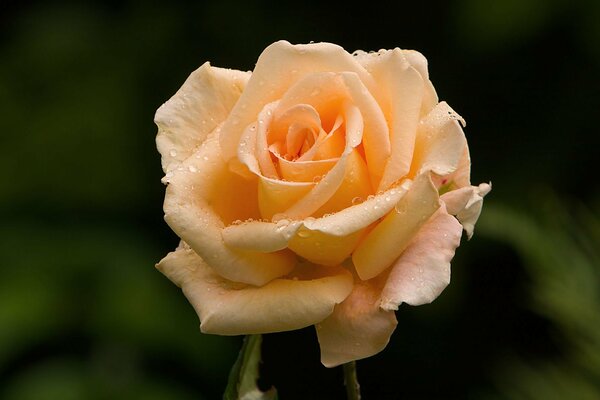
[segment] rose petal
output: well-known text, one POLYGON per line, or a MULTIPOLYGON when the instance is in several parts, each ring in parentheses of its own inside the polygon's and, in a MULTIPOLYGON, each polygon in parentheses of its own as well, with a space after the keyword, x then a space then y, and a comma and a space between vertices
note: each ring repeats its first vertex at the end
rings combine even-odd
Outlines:
POLYGON ((309 230, 317 231, 336 236, 344 236, 350 234, 368 226, 390 212, 405 194, 412 183, 407 180, 400 185, 389 189, 382 193, 374 196, 370 196, 365 200, 353 206, 346 208, 341 211, 315 219, 305 220, 304 224, 309 230))
POLYGON ((345 108, 346 134, 346 146, 337 164, 303 197, 298 200, 294 205, 283 212, 286 217, 292 219, 302 219, 311 216, 331 198, 340 186, 344 178, 348 157, 352 150, 361 143, 363 126, 362 118, 358 109, 352 105, 347 104, 345 108))
POLYGON ((341 268, 328 269, 329 276, 303 277, 299 279, 276 279, 261 287, 254 287, 227 281, 214 272, 194 251, 181 245, 175 252, 169 253, 156 267, 181 287, 185 295, 193 306, 200 318, 202 332, 214 334, 233 335, 267 333, 299 329, 317 323, 330 315, 336 305, 345 299, 352 290, 352 278, 349 272, 341 268))
POLYGON ((418 176, 407 194, 399 201, 394 210, 389 213, 366 237, 355 250, 352 257, 357 273, 361 279, 367 280, 375 277, 388 268, 409 244, 412 239, 421 227, 440 206, 437 190, 427 174, 418 176))
POLYGON ((313 231, 306 228, 302 228, 296 232, 289 242, 288 247, 297 255, 315 264, 329 266, 335 266, 339 265, 351 255, 365 232, 365 228, 345 236, 339 236, 326 234, 318 231, 313 231))
POLYGON ((420 74, 424 83, 424 95, 420 113, 422 117, 428 114, 438 102, 437 94, 429 78, 428 69, 428 64, 427 60, 420 52, 413 50, 403 50, 403 53, 407 60, 420 74))
POLYGON ((469 239, 472 237, 475 224, 480 215, 483 203, 483 198, 491 189, 491 184, 482 183, 478 186, 470 186, 451 191, 442 195, 440 199, 444 202, 449 214, 455 215, 462 225, 469 239))
POLYGON ((174 232, 208 262, 217 273, 230 280, 256 285, 263 285, 271 280, 289 273, 296 264, 296 257, 288 251, 268 253, 234 250, 224 245, 221 232, 225 225, 230 223, 235 219, 260 217, 256 201, 257 179, 248 180, 230 171, 220 155, 217 134, 210 135, 197 152, 172 172, 164 203, 165 219, 174 232))
POLYGON ((391 147, 391 153, 379 184, 379 190, 384 190, 388 188, 395 182, 404 177, 410 170, 415 138, 424 92, 423 80, 417 70, 410 65, 399 48, 382 54, 377 58, 377 62, 372 64, 369 71, 381 88, 385 103, 381 103, 384 114, 389 116, 391 147))
POLYGON ((353 149, 348 155, 346 161, 344 178, 336 191, 328 201, 312 215, 317 216, 334 213, 345 209, 353 205, 354 200, 367 198, 372 192, 371 183, 367 166, 357 149, 353 149))
POLYGON ((158 109, 155 116, 155 121, 159 130, 156 140, 157 147, 162 157, 162 167, 165 172, 170 171, 191 155, 195 148, 203 142, 209 133, 225 120, 243 90, 251 73, 211 67, 209 63, 205 63, 190 75, 175 95, 158 109))
POLYGON ((229 226, 223 229, 222 233, 224 242, 228 246, 243 249, 264 252, 272 252, 285 249, 288 245, 289 241, 302 225, 302 221, 292 221, 281 219, 275 223, 259 221, 251 221, 229 226))
POLYGON ((445 102, 441 102, 421 121, 416 138, 413 159, 411 169, 411 174, 417 175, 427 171, 431 171, 439 175, 444 176, 456 171, 467 147, 467 143, 463 132, 457 120, 463 120, 445 102))
POLYGON ((243 128, 255 120, 256 116, 265 105, 280 98, 295 82, 308 74, 320 72, 355 72, 371 92, 376 92, 376 84, 367 72, 356 61, 352 56, 339 46, 327 43, 317 43, 305 45, 292 45, 285 41, 279 41, 266 48, 259 58, 250 80, 239 100, 231 112, 224 126, 220 142, 224 158, 228 161, 235 157, 238 145, 243 132, 243 128))
POLYGON ((397 324, 394 312, 382 310, 379 306, 379 286, 371 282, 356 283, 351 293, 342 303, 335 306, 334 312, 326 319, 316 325, 316 329, 321 349, 321 363, 327 367, 333 367, 347 362, 372 356, 385 348, 397 324))
POLYGON ((450 263, 459 244, 462 231, 461 224, 442 207, 436 213, 421 229, 394 264, 381 293, 381 307, 385 310, 397 310, 400 304, 404 302, 415 306, 432 302, 450 282, 450 263))

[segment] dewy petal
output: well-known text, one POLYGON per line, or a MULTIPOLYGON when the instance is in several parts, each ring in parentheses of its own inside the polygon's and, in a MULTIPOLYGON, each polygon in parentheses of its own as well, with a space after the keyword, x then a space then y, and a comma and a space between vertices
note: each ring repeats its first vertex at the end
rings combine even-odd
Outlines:
POLYGON ((156 141, 158 149, 162 157, 162 167, 165 172, 170 171, 192 154, 196 147, 204 141, 209 133, 224 121, 235 104, 249 79, 251 73, 213 67, 206 63, 191 74, 175 95, 158 109, 155 116, 155 122, 159 129, 156 141))
POLYGON ((462 225, 469 239, 472 237, 475 224, 480 215, 483 203, 483 198, 491 189, 491 184, 483 183, 478 186, 469 186, 454 190, 444 194, 440 198, 445 204, 449 214, 455 215, 462 225))
POLYGON ((285 41, 279 41, 266 48, 259 58, 253 72, 252 77, 224 125, 220 142, 224 158, 228 161, 235 157, 238 144, 242 135, 243 128, 255 120, 256 116, 265 105, 282 97, 284 93, 299 79, 309 74, 321 72, 355 72, 371 92, 376 93, 376 85, 372 78, 356 60, 341 47, 327 43, 316 43, 305 45, 292 45, 285 41))
POLYGON ((411 170, 416 175, 429 171, 433 172, 438 175, 444 176, 456 171, 467 147, 467 143, 461 127, 457 121, 463 119, 451 109, 445 102, 441 102, 421 121, 416 138, 413 158, 411 170))
POLYGON ((387 89, 386 93, 388 103, 388 107, 381 107, 390 119, 391 154, 386 165, 382 178, 379 184, 379 190, 384 190, 408 174, 412 159, 416 132, 419 121, 424 91, 423 79, 416 69, 411 66, 404 56, 401 50, 396 49, 379 56, 380 62, 372 67, 371 73, 382 88, 387 89))
POLYGON ((421 229, 410 244, 394 264, 381 293, 381 308, 385 310, 397 310, 402 302, 415 306, 432 302, 450 282, 450 263, 459 244, 462 231, 460 223, 452 216, 447 213, 444 207, 441 207, 431 219, 421 229))
POLYGON ((224 241, 227 246, 243 249, 252 250, 263 252, 273 252, 287 248, 289 241, 302 225, 302 221, 291 221, 283 219, 276 222, 251 221, 229 226, 224 229, 222 233, 224 241))
POLYGON ((302 228, 296 232, 289 242, 288 246, 297 255, 315 264, 329 266, 336 266, 342 264, 343 261, 347 259, 354 250, 367 229, 362 229, 345 236, 340 236, 327 234, 317 231, 313 231, 306 228, 302 228))
POLYGON ((315 219, 305 220, 304 225, 310 230, 337 236, 345 236, 364 228, 388 214, 404 196, 411 185, 411 181, 405 181, 400 185, 375 196, 372 196, 361 202, 336 213, 315 219))
POLYGON ((366 280, 376 277, 393 263, 407 246, 421 227, 440 206, 437 190, 433 184, 428 174, 424 174, 417 177, 408 193, 400 200, 396 206, 367 236, 356 249, 352 257, 357 273, 362 280, 366 280))
POLYGON ((264 253, 231 249, 224 244, 222 237, 222 229, 236 219, 259 218, 257 199, 257 179, 248 180, 230 171, 220 155, 217 134, 210 135, 200 148, 174 171, 167 188, 164 205, 165 219, 176 234, 193 248, 195 252, 208 262, 217 273, 229 280, 260 286, 278 277, 288 274, 296 265, 296 258, 289 250, 270 253, 264 253))
POLYGON ((229 335, 268 333, 299 329, 317 323, 331 314, 335 305, 343 301, 352 290, 352 275, 342 268, 328 270, 329 275, 295 279, 276 279, 261 287, 255 287, 228 281, 217 274, 192 250, 181 245, 175 252, 170 253, 157 265, 158 269, 179 285, 199 316, 202 332, 214 334, 229 335))
POLYGON ((321 349, 321 363, 327 367, 333 367, 351 361, 368 357, 378 353, 385 348, 397 324, 394 312, 383 310, 379 307, 379 295, 380 289, 376 283, 369 281, 355 284, 352 293, 340 304, 336 306, 333 313, 326 319, 316 325, 316 329, 321 349))

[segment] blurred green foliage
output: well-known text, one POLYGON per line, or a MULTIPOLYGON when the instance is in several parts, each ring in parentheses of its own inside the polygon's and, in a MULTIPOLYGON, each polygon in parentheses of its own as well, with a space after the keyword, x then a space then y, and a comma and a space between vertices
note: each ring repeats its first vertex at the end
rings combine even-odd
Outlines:
MULTIPOLYGON (((0 3, 0 167, 5 181, 0 187, 0 255, 0 399, 219 399, 242 340, 199 334, 197 316, 178 289, 152 267, 178 242, 162 220, 161 163, 154 145, 153 111, 176 91, 188 74, 206 60, 217 66, 251 70, 260 50, 275 40, 336 42, 349 50, 399 47, 419 49, 429 58, 431 75, 439 94, 467 119, 475 182, 494 180, 475 239, 460 246, 453 265, 453 283, 433 305, 414 308, 403 306, 398 313, 399 327, 386 351, 357 365, 365 398, 403 398, 420 399, 484 397, 536 399, 597 397, 600 365, 598 256, 599 228, 596 179, 592 165, 596 158, 595 138, 600 59, 600 2, 591 1, 484 1, 416 2, 366 6, 358 10, 328 2, 285 3, 268 1, 156 2, 129 0, 124 2, 12 1, 0 3), (555 193, 572 200, 552 203, 555 193), (550 194, 531 187, 551 187, 550 194)), ((311 329, 264 336, 261 386, 276 385, 281 398, 344 398, 341 372, 320 367, 315 333, 311 329)))

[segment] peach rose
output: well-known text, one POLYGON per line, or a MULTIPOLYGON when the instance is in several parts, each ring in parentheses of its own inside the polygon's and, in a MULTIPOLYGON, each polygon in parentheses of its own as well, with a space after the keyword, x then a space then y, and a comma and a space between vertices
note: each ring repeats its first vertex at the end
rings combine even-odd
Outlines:
POLYGON ((385 347, 397 323, 394 312, 402 302, 416 306, 433 301, 450 282, 450 263, 464 229, 470 238, 489 185, 470 186, 470 162, 467 143, 459 123, 465 121, 444 102, 439 102, 428 76, 426 59, 419 52, 400 49, 350 53, 328 42, 294 46, 282 40, 269 46, 261 55, 252 73, 213 67, 206 63, 192 73, 177 93, 157 110, 155 121, 159 129, 157 141, 167 186, 164 207, 166 221, 181 239, 181 245, 162 260, 156 267, 182 289, 200 317, 202 332, 225 335, 253 334, 292 330, 315 325, 321 349, 321 363, 329 367, 376 354, 385 347))

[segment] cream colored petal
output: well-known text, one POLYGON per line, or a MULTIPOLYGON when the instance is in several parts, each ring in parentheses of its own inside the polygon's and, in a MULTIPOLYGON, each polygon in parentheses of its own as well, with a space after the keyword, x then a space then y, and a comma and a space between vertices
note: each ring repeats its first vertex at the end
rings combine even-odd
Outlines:
POLYGON ((372 282, 360 282, 355 285, 351 294, 340 304, 336 306, 333 313, 326 319, 316 325, 316 329, 321 349, 321 363, 327 367, 333 367, 351 361, 369 357, 383 350, 389 341, 391 335, 397 324, 394 312, 382 310, 379 306, 379 294, 380 288, 372 282))
POLYGON ((350 273, 342 268, 328 269, 329 275, 294 279, 276 279, 261 287, 255 287, 231 282, 224 279, 213 271, 193 250, 179 247, 175 252, 169 253, 156 267, 179 285, 199 316, 201 323, 200 329, 206 333, 226 335, 238 335, 276 332, 299 329, 317 323, 331 314, 335 305, 343 301, 352 290, 352 278, 350 273))
POLYGON ((289 273, 296 266, 296 258, 290 251, 264 253, 231 249, 224 244, 222 237, 222 229, 236 219, 259 218, 257 199, 257 180, 248 180, 230 171, 220 155, 217 136, 211 134, 195 154, 173 171, 166 193, 164 205, 165 219, 174 232, 194 249, 219 274, 229 280, 260 286, 271 280, 289 273))
POLYGON ((402 302, 415 306, 432 302, 450 282, 450 263, 459 244, 462 231, 461 224, 442 207, 436 213, 423 227, 393 265, 381 294, 381 308, 385 310, 397 310, 402 302))
POLYGON ((372 93, 376 91, 375 83, 368 73, 356 61, 352 56, 339 46, 327 43, 316 43, 305 45, 292 45, 285 41, 279 41, 266 48, 259 58, 250 80, 238 102, 233 109, 223 128, 223 133, 220 142, 224 158, 230 160, 235 157, 243 130, 246 126, 256 119, 256 116, 265 105, 282 97, 285 92, 296 82, 308 74, 323 72, 342 72, 347 71, 356 73, 372 93))
POLYGON ((165 172, 170 171, 192 154, 196 147, 204 141, 209 133, 224 121, 235 104, 249 79, 251 73, 212 67, 207 62, 191 74, 175 95, 158 109, 155 116, 155 122, 158 127, 158 134, 156 139, 157 147, 162 157, 162 167, 165 172))
POLYGON ((386 90, 388 105, 381 106, 390 121, 391 153, 385 168, 382 179, 379 184, 379 190, 384 190, 407 175, 409 171, 413 154, 415 139, 424 93, 423 79, 416 69, 411 66, 404 56, 401 50, 397 49, 384 54, 379 57, 380 62, 370 71, 380 86, 386 90))
POLYGON ((366 237, 359 245, 353 254, 352 259, 359 277, 364 280, 374 278, 390 266, 400 255, 409 244, 417 232, 440 206, 437 190, 429 178, 428 173, 417 177, 408 193, 400 200, 396 206, 366 237))
POLYGON ((454 190, 444 194, 440 198, 445 204, 449 214, 455 215, 462 225, 469 239, 472 237, 475 224, 480 215, 483 203, 483 197, 491 191, 491 184, 482 183, 478 186, 469 186, 454 190))
POLYGON ((461 127, 457 120, 463 120, 445 102, 441 102, 420 122, 418 132, 416 138, 411 170, 411 174, 421 174, 428 171, 433 172, 438 175, 443 176, 453 173, 457 170, 467 148, 467 142, 461 127))

